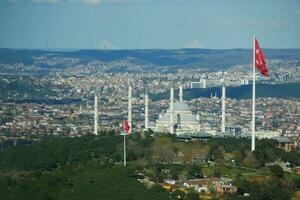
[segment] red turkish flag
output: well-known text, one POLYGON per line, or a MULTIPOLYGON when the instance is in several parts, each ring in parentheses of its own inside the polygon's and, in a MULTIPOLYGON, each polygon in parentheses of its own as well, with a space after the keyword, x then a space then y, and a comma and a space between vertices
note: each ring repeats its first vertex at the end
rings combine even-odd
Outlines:
POLYGON ((131 127, 129 125, 128 120, 124 120, 123 127, 124 132, 129 133, 131 127))
POLYGON ((269 77, 269 73, 266 65, 265 58, 265 57, 261 48, 260 47, 258 42, 256 38, 255 39, 255 65, 258 70, 263 76, 268 77, 269 77))

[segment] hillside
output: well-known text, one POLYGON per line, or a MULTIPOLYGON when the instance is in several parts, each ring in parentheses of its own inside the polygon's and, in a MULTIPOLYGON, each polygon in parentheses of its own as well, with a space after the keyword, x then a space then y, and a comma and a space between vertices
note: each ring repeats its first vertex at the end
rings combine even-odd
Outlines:
MULTIPOLYGON (((177 200, 176 191, 172 192, 163 189, 160 185, 167 178, 177 179, 181 181, 208 176, 220 176, 232 179, 239 189, 235 195, 226 195, 222 197, 214 195, 215 199, 239 199, 244 192, 249 192, 252 199, 289 199, 292 193, 300 189, 300 176, 292 173, 283 173, 281 168, 275 167, 265 167, 265 163, 275 161, 279 159, 290 162, 292 166, 300 164, 300 157, 298 152, 292 152, 288 153, 276 147, 276 141, 270 140, 263 140, 257 141, 257 147, 255 153, 250 153, 250 140, 233 138, 216 138, 206 142, 201 141, 189 143, 177 141, 173 136, 150 136, 151 132, 145 133, 144 138, 138 133, 128 137, 128 165, 125 169, 122 165, 122 137, 113 132, 103 132, 98 136, 88 135, 78 138, 51 137, 29 146, 17 146, 0 150, 0 199, 93 199, 116 200, 162 200, 166 199, 177 200), (141 172, 152 184, 140 183, 136 180, 141 172), (236 163, 233 163, 225 157, 225 153, 232 156, 236 163), (182 152, 183 156, 178 156, 178 152, 182 152)), ((189 198, 190 193, 194 194, 191 190, 187 190, 187 194, 179 193, 186 196, 186 200, 199 199, 197 198, 189 198)))
MULTIPOLYGON (((113 68, 107 69, 111 72, 123 70, 128 71, 135 71, 144 70, 148 71, 155 70, 171 71, 180 69, 187 69, 200 68, 214 70, 225 69, 231 66, 236 65, 247 64, 251 62, 252 50, 246 49, 227 49, 223 50, 205 49, 188 49, 166 50, 159 49, 153 50, 85 50, 69 51, 65 52, 61 51, 33 50, 0 49, 0 64, 14 64, 33 65, 39 67, 39 71, 45 73, 44 70, 57 69, 61 69, 87 63, 95 63, 99 66, 109 65, 113 65, 113 68)), ((287 62, 292 60, 295 64, 300 63, 300 49, 265 49, 264 51, 268 59, 279 59, 287 62)), ((4 73, 6 70, 0 72, 4 73)))

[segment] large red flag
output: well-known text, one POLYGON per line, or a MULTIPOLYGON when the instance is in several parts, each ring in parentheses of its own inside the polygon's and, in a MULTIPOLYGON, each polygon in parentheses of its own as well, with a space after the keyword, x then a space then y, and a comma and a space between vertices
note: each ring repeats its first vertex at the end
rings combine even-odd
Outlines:
POLYGON ((256 38, 255 39, 255 65, 258 70, 263 76, 268 77, 269 77, 269 73, 266 65, 265 58, 265 57, 261 48, 260 47, 258 42, 256 38))
POLYGON ((123 128, 124 132, 129 133, 131 127, 129 125, 128 120, 125 120, 123 124, 123 128))

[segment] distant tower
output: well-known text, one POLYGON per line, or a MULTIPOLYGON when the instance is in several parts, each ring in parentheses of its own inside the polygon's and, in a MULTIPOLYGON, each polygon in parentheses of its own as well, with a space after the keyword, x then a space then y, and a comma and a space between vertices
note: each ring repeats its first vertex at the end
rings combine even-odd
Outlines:
POLYGON ((204 77, 205 78, 200 78, 200 88, 206 88, 206 78, 204 77))
POLYGON ((106 45, 107 41, 105 37, 102 42, 102 50, 106 50, 107 48, 107 43, 106 45))
POLYGON ((222 77, 221 81, 222 87, 222 109, 221 107, 222 114, 222 119, 221 132, 224 133, 225 133, 225 119, 226 103, 226 96, 225 92, 226 93, 225 85, 225 81, 222 77))
POLYGON ((170 133, 173 134, 174 134, 174 90, 173 85, 171 85, 170 92, 170 133))
POLYGON ((94 107, 94 135, 98 135, 98 99, 97 94, 95 94, 94 107))
POLYGON ((149 126, 149 114, 148 107, 149 105, 148 92, 146 88, 145 101, 145 129, 148 130, 149 126))
POLYGON ((179 101, 182 102, 183 102, 183 86, 182 82, 180 82, 179 91, 179 101))
POLYGON ((129 81, 128 96, 128 123, 130 127, 129 133, 131 133, 132 129, 132 87, 130 82, 129 81))
POLYGON ((81 114, 82 112, 82 105, 80 105, 79 113, 81 114))

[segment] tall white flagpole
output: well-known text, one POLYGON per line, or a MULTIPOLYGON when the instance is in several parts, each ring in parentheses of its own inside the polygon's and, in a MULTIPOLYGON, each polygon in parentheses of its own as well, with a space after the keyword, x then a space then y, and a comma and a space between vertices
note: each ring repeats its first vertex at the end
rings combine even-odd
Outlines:
POLYGON ((129 80, 128 95, 128 121, 130 129, 128 133, 131 133, 132 131, 132 86, 130 81, 129 80))
POLYGON ((251 147, 251 151, 254 151, 255 149, 255 98, 256 88, 255 84, 256 80, 255 67, 255 37, 254 35, 253 46, 253 89, 252 94, 253 92, 252 103, 252 138, 251 147))
POLYGON ((126 134, 124 131, 124 167, 126 167, 126 134))

